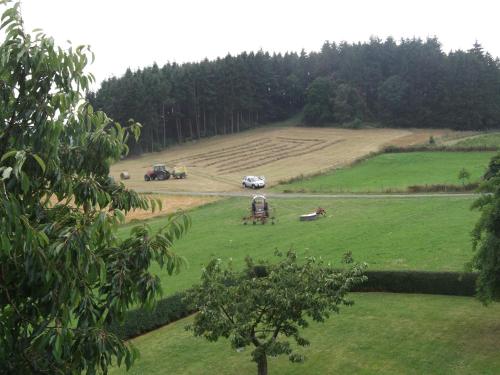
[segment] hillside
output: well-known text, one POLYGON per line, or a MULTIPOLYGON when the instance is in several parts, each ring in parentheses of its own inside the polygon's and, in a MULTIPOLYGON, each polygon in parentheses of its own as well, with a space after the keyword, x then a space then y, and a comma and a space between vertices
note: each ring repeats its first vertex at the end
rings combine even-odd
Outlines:
POLYGON ((128 171, 132 177, 125 182, 127 186, 143 192, 158 192, 181 191, 187 192, 204 191, 212 192, 223 191, 236 191, 241 189, 241 180, 244 175, 262 175, 266 177, 269 187, 279 182, 302 174, 307 175, 350 164, 354 161, 389 144, 396 144, 401 146, 425 142, 431 135, 438 137, 452 134, 449 130, 363 129, 357 130, 329 128, 274 127, 272 128, 261 128, 233 135, 218 136, 173 147, 161 152, 145 154, 141 156, 127 159, 112 166, 111 175, 118 179, 121 171, 128 171), (164 163, 168 166, 183 165, 188 168, 188 178, 184 180, 176 180, 144 182, 144 173, 155 163, 164 163))

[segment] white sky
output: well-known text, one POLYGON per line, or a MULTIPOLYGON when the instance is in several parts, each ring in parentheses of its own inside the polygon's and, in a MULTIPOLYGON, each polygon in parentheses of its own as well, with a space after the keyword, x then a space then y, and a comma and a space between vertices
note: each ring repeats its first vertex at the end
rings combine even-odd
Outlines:
POLYGON ((27 30, 41 28, 63 46, 66 40, 70 40, 75 44, 90 44, 96 55, 96 62, 89 68, 99 82, 108 77, 122 75, 129 66, 133 69, 157 63, 199 61, 206 57, 211 59, 231 53, 261 49, 271 52, 299 51, 303 48, 307 51, 318 51, 325 40, 355 42, 368 40, 371 35, 384 38, 390 35, 396 38, 437 36, 443 45, 444 51, 470 48, 476 39, 494 56, 500 56, 500 36, 498 24, 500 5, 498 0, 451 1, 364 0, 323 1, 315 0, 174 0, 22 0, 22 10, 27 30))

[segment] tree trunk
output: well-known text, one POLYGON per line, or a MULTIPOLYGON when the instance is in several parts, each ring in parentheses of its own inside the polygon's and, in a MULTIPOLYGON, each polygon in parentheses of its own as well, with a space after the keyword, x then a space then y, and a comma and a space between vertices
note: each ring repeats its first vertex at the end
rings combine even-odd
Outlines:
POLYGON ((214 135, 217 135, 218 134, 217 127, 217 112, 215 112, 214 115, 214 135))
POLYGON ((204 107, 203 112, 203 135, 205 138, 207 134, 206 123, 206 111, 204 107))
POLYGON ((162 107, 163 129, 163 147, 165 150, 166 146, 166 119, 165 108, 165 104, 163 103, 162 107))
POLYGON ((192 123, 191 118, 188 119, 188 124, 190 132, 190 137, 192 141, 194 138, 192 123))
POLYGON ((176 121, 176 126, 178 142, 180 144, 182 141, 182 133, 180 119, 178 118, 176 118, 175 123, 176 121))
POLYGON ((267 363, 267 357, 266 355, 262 355, 257 364, 258 368, 258 375, 266 375, 268 374, 267 363))

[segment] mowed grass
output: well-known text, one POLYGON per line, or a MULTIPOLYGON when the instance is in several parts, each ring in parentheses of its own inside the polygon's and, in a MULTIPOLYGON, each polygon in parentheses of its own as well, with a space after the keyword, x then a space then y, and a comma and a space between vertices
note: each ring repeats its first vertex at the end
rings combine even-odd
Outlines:
POLYGON ((410 152, 408 153, 389 153, 376 156, 351 167, 341 169, 322 175, 276 186, 273 190, 277 191, 298 192, 315 192, 319 193, 336 192, 369 192, 406 191, 409 186, 416 185, 449 184, 462 184, 458 177, 459 172, 463 167, 472 174, 469 182, 477 182, 483 174, 491 157, 496 153, 490 152, 410 152))
POLYGON ((484 134, 467 138, 458 142, 454 144, 454 146, 461 147, 495 147, 500 148, 500 133, 487 133, 489 134, 484 134))
MULTIPOLYGON (((269 358, 269 374, 432 374, 498 374, 500 367, 500 303, 485 307, 472 298, 443 296, 371 293, 367 294, 352 294, 355 305, 341 310, 340 315, 333 315, 325 324, 314 323, 303 332, 312 345, 298 350, 308 358, 303 364, 291 364, 286 357, 269 358)), ((186 332, 183 327, 192 321, 192 316, 132 340, 134 344, 140 351, 141 357, 130 372, 117 368, 112 369, 111 374, 152 375, 174 374, 193 375, 215 374, 222 375, 252 375, 256 373, 256 366, 250 359, 251 347, 239 353, 231 349, 229 343, 224 339, 211 343, 203 339, 193 337, 191 332, 186 332)))
MULTIPOLYGON (((169 276, 163 271, 153 268, 160 275, 165 295, 187 288, 199 281, 201 268, 214 256, 232 260, 235 267, 243 269, 245 256, 249 255, 256 259, 274 260, 274 249, 284 250, 295 249, 300 255, 313 255, 338 264, 343 254, 351 250, 356 260, 367 262, 370 269, 397 270, 462 271, 465 263, 472 257, 470 233, 478 217, 478 213, 469 209, 473 199, 464 197, 431 197, 425 198, 355 199, 329 200, 312 198, 302 199, 270 199, 270 205, 278 219, 276 225, 242 225, 241 218, 249 212, 250 198, 232 198, 195 209, 189 213, 192 219, 192 227, 185 237, 175 244, 174 251, 186 258, 190 265, 177 275, 169 276), (318 206, 325 207, 328 216, 312 222, 299 222, 299 215, 311 212, 318 206)), ((154 229, 165 223, 165 218, 156 218, 148 222, 154 229)), ((123 234, 130 230, 130 225, 119 229, 123 234)))

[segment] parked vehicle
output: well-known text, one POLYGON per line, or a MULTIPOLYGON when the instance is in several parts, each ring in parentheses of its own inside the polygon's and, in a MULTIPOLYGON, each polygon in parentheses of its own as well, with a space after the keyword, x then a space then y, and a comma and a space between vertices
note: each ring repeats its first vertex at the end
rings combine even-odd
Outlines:
POLYGON ((152 169, 147 171, 148 172, 144 175, 144 179, 145 181, 158 180, 166 180, 170 178, 171 174, 167 169, 165 165, 166 164, 156 164, 154 165, 153 165, 152 169))
POLYGON ((245 176, 242 181, 242 186, 245 188, 252 188, 254 189, 261 188, 265 187, 265 178, 262 176, 245 176))

